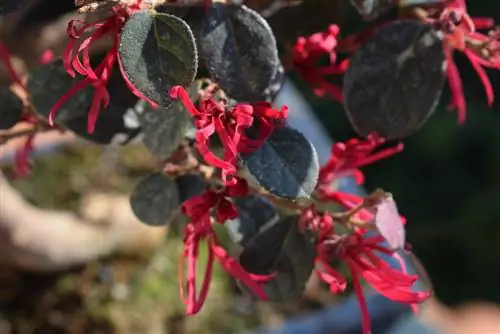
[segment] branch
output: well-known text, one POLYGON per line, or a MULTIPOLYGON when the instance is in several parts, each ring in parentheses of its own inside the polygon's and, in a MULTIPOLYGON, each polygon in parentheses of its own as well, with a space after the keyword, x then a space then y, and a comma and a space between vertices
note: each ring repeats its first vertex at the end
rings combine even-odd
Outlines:
POLYGON ((163 240, 166 228, 155 228, 147 226, 139 222, 131 210, 126 196, 103 194, 89 194, 83 198, 80 217, 69 212, 43 209, 37 208, 25 201, 19 193, 9 184, 4 176, 0 173, 0 187, 1 191, 0 210, 0 265, 10 266, 31 271, 56 271, 83 264, 114 252, 118 252, 134 255, 155 247, 163 240))

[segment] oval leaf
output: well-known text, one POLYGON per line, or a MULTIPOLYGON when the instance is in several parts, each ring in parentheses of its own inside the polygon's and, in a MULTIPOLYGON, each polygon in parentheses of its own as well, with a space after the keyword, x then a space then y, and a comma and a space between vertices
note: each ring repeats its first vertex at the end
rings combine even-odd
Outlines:
POLYGON ((308 198, 314 190, 317 183, 319 172, 319 163, 317 153, 311 142, 298 131, 288 126, 283 126, 274 130, 272 134, 264 144, 257 150, 249 154, 241 155, 240 158, 250 173, 261 186, 271 193, 279 197, 290 199, 303 198, 308 198))
POLYGON ((365 20, 373 20, 387 12, 396 5, 396 1, 392 0, 350 0, 351 3, 365 20))
POLYGON ((177 186, 180 202, 182 203, 191 198, 195 196, 201 195, 205 189, 207 185, 206 181, 198 174, 189 173, 189 174, 182 175, 175 178, 175 181, 177 186))
POLYGON ((144 112, 141 116, 141 123, 144 135, 143 142, 148 150, 154 155, 162 159, 165 159, 171 156, 179 146, 188 128, 189 116, 182 103, 176 101, 167 108, 159 108, 155 110, 150 109, 144 112))
POLYGON ((131 207, 135 215, 143 222, 149 225, 156 226, 161 226, 166 225, 173 216, 175 212, 180 206, 179 196, 176 183, 173 179, 161 173, 152 173, 141 181, 135 188, 131 195, 130 199, 131 207))
POLYGON ((0 102, 1 106, 0 111, 0 130, 5 130, 10 128, 20 121, 22 116, 23 108, 23 104, 20 98, 16 95, 7 87, 0 87, 0 102))
POLYGON ((132 16, 126 23, 121 33, 119 49, 120 62, 124 73, 136 89, 156 103, 165 107, 169 105, 172 101, 169 95, 169 91, 172 86, 179 85, 186 87, 190 85, 195 77, 198 65, 197 52, 193 34, 188 24, 181 19, 172 15, 150 11, 142 11, 132 16))
POLYGON ((266 228, 276 223, 280 217, 275 206, 271 202, 261 195, 252 194, 248 196, 233 199, 238 210, 238 218, 226 222, 225 225, 233 241, 243 246, 244 246, 255 236, 261 232, 266 228))
POLYGON ((373 132, 389 139, 398 139, 408 136, 420 128, 435 110, 445 82, 445 57, 441 40, 438 34, 428 25, 412 20, 402 20, 387 25, 379 29, 372 37, 351 59, 350 65, 344 77, 344 95, 346 112, 350 122, 358 134, 365 136, 373 132))
MULTIPOLYGON (((300 233, 298 225, 299 216, 290 216, 277 223, 256 236, 248 243, 240 256, 240 263, 248 272, 258 274, 268 274, 274 272, 278 273, 274 279, 264 284, 263 287, 271 301, 281 301, 297 297, 304 289, 307 282, 310 277, 314 267, 313 263, 315 255, 315 247, 314 240, 311 235, 300 233)), ((248 291, 244 286, 239 285, 244 289, 248 291)))
MULTIPOLYGON (((94 132, 90 134, 87 131, 87 118, 94 90, 90 87, 85 87, 60 108, 56 115, 56 123, 61 126, 70 130, 82 137, 93 142, 101 144, 126 144, 137 137, 141 131, 138 115, 142 109, 147 107, 132 94, 118 73, 113 73, 109 85, 110 103, 108 108, 102 110, 99 114, 94 132)), ((34 105, 37 112, 43 117, 48 118, 49 112, 53 105, 70 87, 78 82, 82 78, 73 78, 67 74, 62 62, 58 61, 50 64, 38 67, 30 72, 28 83, 30 98, 34 105)))
POLYGON ((243 5, 229 5, 218 3, 214 3, 207 9, 201 35, 201 54, 205 61, 210 75, 230 97, 242 101, 262 101, 266 99, 270 85, 276 77, 278 69, 281 65, 279 57, 275 38, 269 25, 259 14, 243 5))
POLYGON ((205 17, 206 7, 205 5, 193 4, 185 5, 175 4, 165 4, 155 8, 158 12, 170 14, 180 18, 188 24, 193 34, 196 45, 198 57, 198 66, 204 64, 204 61, 200 53, 201 47, 200 43, 201 39, 201 35, 203 23, 205 17))

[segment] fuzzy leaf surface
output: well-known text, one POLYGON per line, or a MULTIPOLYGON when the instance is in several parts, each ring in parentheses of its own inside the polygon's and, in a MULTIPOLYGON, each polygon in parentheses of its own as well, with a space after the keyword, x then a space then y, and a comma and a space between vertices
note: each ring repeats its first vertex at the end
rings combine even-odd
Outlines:
POLYGON ((278 54, 277 44, 273 33, 266 20, 256 12, 243 5, 214 3, 206 11, 201 34, 200 49, 201 57, 205 60, 206 66, 210 75, 230 97, 240 101, 262 101, 268 99, 272 86, 276 81, 281 64, 278 54))
POLYGON ((315 246, 313 237, 307 233, 301 233, 298 226, 299 216, 289 216, 278 222, 253 238, 246 246, 240 257, 240 264, 249 272, 257 274, 269 274, 273 272, 277 273, 274 279, 264 284, 263 286, 270 300, 275 302, 286 300, 297 297, 304 290, 305 286, 311 275, 314 267, 315 246))
POLYGON ((136 216, 144 223, 153 226, 161 226, 166 225, 180 206, 180 201, 176 183, 172 178, 161 173, 152 173, 138 183, 132 193, 130 199, 131 208, 136 216))
POLYGON ((188 24, 178 17, 169 14, 151 11, 141 11, 132 16, 125 24, 120 36, 119 55, 122 70, 133 86, 145 96, 163 107, 167 107, 172 101, 169 95, 170 89, 176 85, 188 87, 195 78, 198 65, 198 60, 196 46, 193 34, 188 24))
POLYGON ((261 195, 253 194, 247 196, 233 199, 238 210, 238 218, 226 222, 225 225, 233 241, 243 246, 244 246, 254 237, 267 227, 277 222, 279 218, 279 215, 276 207, 271 202, 261 195))
POLYGON ((389 139, 400 139, 408 136, 418 130, 428 119, 436 109, 445 81, 445 58, 441 38, 431 26, 414 20, 400 20, 382 27, 375 33, 351 59, 350 65, 344 77, 344 105, 349 121, 359 135, 365 136, 373 132, 389 139))
POLYGON ((272 134, 260 148, 251 153, 239 155, 243 164, 258 183, 269 192, 276 196, 289 199, 304 198, 308 198, 314 190, 319 176, 319 163, 317 153, 312 143, 301 133, 295 129, 288 126, 285 126, 274 129, 272 134))

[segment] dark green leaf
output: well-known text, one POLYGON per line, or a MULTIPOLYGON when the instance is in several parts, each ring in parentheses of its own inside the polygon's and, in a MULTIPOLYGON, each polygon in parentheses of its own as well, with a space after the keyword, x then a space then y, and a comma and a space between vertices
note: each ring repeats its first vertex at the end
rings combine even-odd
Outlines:
POLYGON ((0 129, 3 130, 8 129, 15 125, 21 118, 23 109, 23 104, 19 97, 14 94, 9 88, 5 87, 0 87, 0 105, 1 103, 0 112, 0 129))
MULTIPOLYGON (((315 255, 315 245, 313 237, 308 234, 304 234, 299 231, 298 222, 299 216, 290 216, 266 229, 251 240, 246 246, 240 257, 240 263, 248 272, 258 274, 268 274, 274 272, 277 274, 273 280, 263 285, 268 296, 271 301, 281 301, 297 297, 303 290, 313 270, 313 263, 315 255)), ((243 285, 243 289, 247 290, 243 285)))
POLYGON ((420 128, 436 109, 445 81, 445 57, 441 39, 432 27, 414 20, 401 20, 387 25, 379 29, 350 60, 350 65, 344 77, 344 93, 346 113, 354 129, 362 136, 375 132, 389 139, 398 139, 408 136, 420 128))
POLYGON ((243 163, 248 169, 250 173, 262 187, 271 193, 277 196, 290 199, 303 198, 308 198, 314 190, 316 185, 319 173, 319 165, 317 153, 311 142, 298 131, 288 126, 275 129, 273 133, 263 145, 257 150, 249 154, 241 155, 241 159, 243 163))
POLYGON ((176 177, 175 180, 179 194, 180 202, 183 202, 195 196, 200 195, 206 188, 207 184, 203 178, 198 174, 187 174, 176 177))
POLYGON ((155 8, 158 11, 164 13, 170 14, 180 18, 188 24, 192 31, 197 48, 198 54, 198 65, 203 67, 204 61, 200 53, 201 47, 200 43, 201 39, 202 27, 205 16, 206 7, 203 5, 195 5, 166 4, 155 8))
POLYGON ((214 3, 207 9, 200 42, 201 48, 200 52, 205 61, 210 75, 230 97, 242 101, 261 101, 267 99, 270 83, 276 80, 277 72, 281 65, 275 39, 271 29, 265 20, 259 14, 243 5, 230 5, 214 3))
POLYGON ((278 221, 279 217, 277 209, 271 202, 261 195, 252 194, 248 196, 233 199, 238 209, 238 218, 226 222, 225 225, 233 241, 243 246, 244 246, 255 236, 261 232, 267 227, 274 224, 278 221))
POLYGON ((176 101, 167 108, 159 108, 155 110, 149 109, 141 115, 141 123, 144 135, 143 141, 148 150, 153 154, 161 159, 165 159, 169 157, 176 151, 184 137, 190 120, 187 112, 181 102, 176 101))
POLYGON ((179 195, 175 181, 171 178, 161 173, 152 173, 140 182, 135 188, 131 195, 130 199, 131 207, 135 215, 143 222, 149 225, 156 226, 162 226, 168 223, 180 205, 179 195))
POLYGON ((142 11, 132 16, 126 23, 121 33, 119 49, 119 55, 124 73, 135 87, 148 98, 165 107, 172 102, 169 95, 170 87, 177 85, 188 87, 195 78, 198 65, 197 52, 193 34, 186 22, 176 16, 150 11, 142 11))
POLYGON ((396 5, 396 0, 350 0, 351 3, 362 16, 366 20, 373 20, 387 12, 396 5))
MULTIPOLYGON (((143 109, 150 107, 132 94, 118 73, 113 73, 109 85, 110 102, 109 107, 100 111, 94 132, 90 134, 87 131, 87 123, 88 115, 94 90, 90 87, 83 89, 68 101, 56 114, 56 123, 65 128, 88 140, 101 144, 127 144, 141 133, 138 115, 143 109)), ((28 82, 30 97, 38 113, 48 119, 49 112, 56 101, 73 85, 82 78, 73 78, 65 71, 62 62, 58 61, 53 63, 39 67, 31 71, 28 82)))

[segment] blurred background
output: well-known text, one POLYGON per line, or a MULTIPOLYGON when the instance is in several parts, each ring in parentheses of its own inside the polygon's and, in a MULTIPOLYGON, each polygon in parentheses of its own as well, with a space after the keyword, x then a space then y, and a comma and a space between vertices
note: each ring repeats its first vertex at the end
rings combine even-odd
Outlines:
MULTIPOLYGON (((149 228, 140 224, 129 209, 127 196, 137 181, 155 167, 155 160, 138 144, 124 148, 102 147, 76 140, 70 136, 47 136, 38 140, 41 145, 31 174, 24 179, 8 183, 3 179, 0 185, 1 219, 36 230, 40 237, 36 244, 26 245, 22 241, 29 239, 22 231, 13 235, 1 232, 0 309, 0 333, 241 333, 262 328, 281 326, 284 320, 319 312, 332 305, 340 305, 333 312, 346 315, 335 318, 340 322, 357 315, 356 306, 344 304, 343 296, 333 296, 313 278, 303 296, 286 304, 260 303, 239 292, 234 282, 217 267, 209 298, 203 312, 195 317, 185 319, 177 288, 177 266, 183 236, 174 228, 149 228), (48 151, 55 142, 65 144, 48 151), (37 249, 48 249, 42 254, 35 253, 37 249)), ((468 106, 467 123, 461 127, 457 125, 455 113, 445 109, 450 96, 446 90, 439 108, 422 130, 405 141, 406 147, 403 153, 365 168, 368 191, 381 187, 394 194, 401 212, 408 220, 407 238, 429 275, 438 300, 445 305, 431 304, 435 313, 427 316, 435 324, 473 312, 467 305, 477 302, 500 304, 500 222, 500 150, 495 146, 500 140, 500 103, 488 108, 480 81, 465 58, 458 54, 456 60, 462 74, 468 106)), ((333 140, 342 141, 355 135, 347 121, 341 106, 329 100, 315 97, 301 79, 292 74, 290 78, 296 85, 318 119, 333 140)), ((469 1, 469 12, 474 16, 488 16, 500 21, 500 1, 469 1)), ((334 16, 348 32, 361 29, 362 22, 350 6, 339 6, 334 16)), ((9 176, 12 149, 20 143, 13 141, 9 147, 0 148, 2 171, 9 176)), ((407 318, 407 326, 395 328, 394 333, 424 333, 423 327, 409 326, 414 319, 407 318)), ((360 333, 358 325, 344 330, 319 326, 318 333, 360 333)), ((492 329, 479 329, 490 320, 477 320, 470 333, 495 333, 492 329)), ((500 72, 489 72, 496 91, 500 89, 500 72)), ((500 319, 500 311, 491 311, 491 306, 477 311, 500 319)), ((401 318, 402 309, 391 305, 386 311, 401 318)), ((374 333, 386 333, 390 325, 379 327, 374 333)), ((302 326, 294 333, 308 333, 307 327, 302 326)), ((322 319, 314 317, 316 325, 322 319)))

